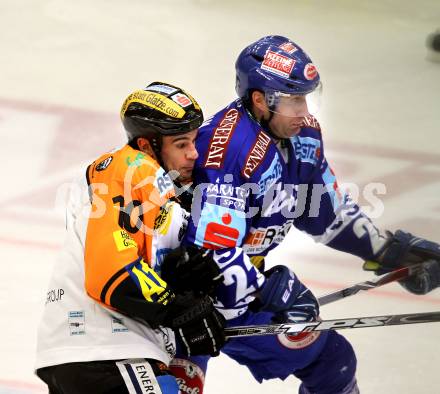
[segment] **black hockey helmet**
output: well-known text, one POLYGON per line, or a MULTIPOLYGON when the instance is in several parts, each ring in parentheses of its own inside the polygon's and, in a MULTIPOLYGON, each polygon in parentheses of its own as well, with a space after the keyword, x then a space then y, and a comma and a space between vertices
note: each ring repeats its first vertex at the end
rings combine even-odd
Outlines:
POLYGON ((167 83, 159 82, 153 82, 145 88, 131 93, 125 100, 122 106, 120 114, 122 122, 126 131, 129 143, 133 143, 138 137, 143 137, 149 140, 152 147, 156 152, 160 152, 161 140, 161 136, 168 136, 182 134, 189 132, 200 127, 203 121, 203 114, 199 105, 196 100, 182 89, 167 83))

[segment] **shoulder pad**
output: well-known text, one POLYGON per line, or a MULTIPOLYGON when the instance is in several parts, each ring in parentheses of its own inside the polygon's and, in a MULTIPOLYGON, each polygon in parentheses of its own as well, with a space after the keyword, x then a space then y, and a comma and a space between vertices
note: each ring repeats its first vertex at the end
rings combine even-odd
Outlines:
POLYGON ((241 171, 243 177, 249 179, 251 176, 260 165, 263 161, 269 148, 269 146, 272 140, 268 134, 261 130, 258 134, 252 147, 249 151, 241 171))
POLYGON ((230 108, 220 116, 214 126, 212 126, 212 134, 207 148, 207 152, 204 161, 204 167, 207 168, 218 169, 223 167, 225 157, 231 139, 239 120, 239 111, 235 108, 230 108))
POLYGON ((303 121, 304 125, 303 127, 309 127, 315 129, 320 132, 321 132, 321 128, 319 123, 317 119, 312 115, 308 115, 310 116, 305 117, 303 121))

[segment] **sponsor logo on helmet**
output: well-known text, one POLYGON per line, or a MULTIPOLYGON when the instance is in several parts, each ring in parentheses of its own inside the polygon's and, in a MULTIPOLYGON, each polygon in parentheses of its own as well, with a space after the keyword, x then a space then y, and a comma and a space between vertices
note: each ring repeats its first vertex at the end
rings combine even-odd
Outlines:
POLYGON ((231 137, 236 126, 239 115, 237 109, 233 108, 226 112, 226 113, 215 130, 211 139, 206 160, 205 161, 205 167, 212 168, 221 168, 223 165, 224 156, 231 137))
POLYGON ((294 53, 298 49, 289 41, 280 45, 279 48, 289 53, 290 54, 294 53))
POLYGON ((193 105, 196 110, 201 110, 201 108, 197 101, 188 93, 186 92, 184 92, 189 98, 192 102, 193 105))
POLYGON ((182 93, 178 93, 172 96, 171 95, 171 99, 180 105, 185 108, 186 107, 190 106, 192 103, 188 96, 182 93))
POLYGON ((304 71, 304 76, 307 80, 311 80, 315 79, 318 74, 316 67, 311 63, 309 63, 305 66, 304 71))
POLYGON ((285 78, 288 78, 290 75, 296 62, 295 60, 282 55, 273 51, 268 50, 265 55, 264 59, 261 66, 262 69, 270 72, 285 78))
POLYGON ((245 165, 242 171, 243 176, 249 179, 252 174, 262 162, 267 152, 269 145, 271 141, 270 137, 264 132, 260 131, 256 141, 246 160, 245 165))
POLYGON ((149 107, 157 110, 165 114, 178 119, 182 118, 185 114, 185 110, 178 104, 172 100, 161 94, 142 90, 140 90, 135 92, 128 96, 123 105, 121 109, 121 118, 124 118, 126 112, 129 107, 131 103, 138 103, 149 107))
POLYGON ((154 84, 156 85, 151 85, 144 89, 144 90, 148 91, 152 90, 160 93, 164 93, 169 95, 174 93, 178 91, 179 90, 171 86, 163 84, 154 84))
POLYGON ((109 166, 113 159, 113 157, 111 156, 107 158, 99 163, 96 167, 96 171, 101 171, 105 170, 109 166))

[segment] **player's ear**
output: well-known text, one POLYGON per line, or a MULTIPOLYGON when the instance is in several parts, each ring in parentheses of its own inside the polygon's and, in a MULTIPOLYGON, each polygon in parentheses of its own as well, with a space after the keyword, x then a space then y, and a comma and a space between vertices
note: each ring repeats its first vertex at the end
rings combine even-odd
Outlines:
POLYGON ((251 95, 251 101, 254 107, 263 112, 267 109, 267 106, 264 93, 260 91, 253 91, 251 95))
POLYGON ((156 159, 157 159, 157 157, 151 146, 151 145, 147 138, 142 137, 138 137, 140 138, 137 138, 136 143, 138 147, 139 150, 156 159))
POLYGON ((144 151, 146 150, 146 145, 150 146, 149 145, 148 140, 146 138, 140 137, 136 139, 136 143, 139 148, 139 150, 144 151))

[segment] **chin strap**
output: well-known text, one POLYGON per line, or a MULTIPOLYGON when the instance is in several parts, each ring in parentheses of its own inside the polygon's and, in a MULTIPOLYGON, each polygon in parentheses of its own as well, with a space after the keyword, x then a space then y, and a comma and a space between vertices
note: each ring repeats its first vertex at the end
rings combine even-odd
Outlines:
POLYGON ((269 111, 269 118, 267 119, 263 119, 265 118, 258 119, 252 111, 247 103, 245 103, 245 108, 249 116, 255 121, 260 124, 263 129, 275 142, 275 143, 284 139, 281 139, 274 134, 271 130, 269 124, 273 117, 274 113, 275 112, 269 111))

